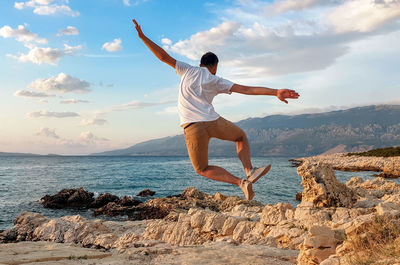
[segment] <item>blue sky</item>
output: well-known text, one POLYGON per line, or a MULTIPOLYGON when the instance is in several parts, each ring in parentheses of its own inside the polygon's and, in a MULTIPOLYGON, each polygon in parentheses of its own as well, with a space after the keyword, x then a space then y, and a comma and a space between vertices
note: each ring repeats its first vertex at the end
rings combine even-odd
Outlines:
POLYGON ((126 0, 28 0, 12 1, 0 1, 0 81, 0 151, 71 154, 84 154, 117 148, 123 148, 145 140, 181 133, 176 106, 179 78, 171 68, 158 61, 137 37, 131 19, 137 19, 146 35, 168 51, 174 58, 196 65, 201 55, 207 51, 214 51, 220 58, 218 75, 240 84, 296 89, 302 97, 286 105, 273 97, 234 95, 220 95, 214 99, 215 109, 223 116, 234 121, 280 113, 290 114, 327 111, 371 104, 400 104, 400 2, 391 0, 307 0, 301 1, 289 0, 269 1, 247 0, 206 1, 126 0))

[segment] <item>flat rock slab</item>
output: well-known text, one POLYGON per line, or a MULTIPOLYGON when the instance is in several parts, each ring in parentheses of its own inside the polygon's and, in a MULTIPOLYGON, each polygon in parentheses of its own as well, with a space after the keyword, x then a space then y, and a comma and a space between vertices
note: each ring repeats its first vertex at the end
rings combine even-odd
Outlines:
POLYGON ((111 256, 111 253, 100 250, 78 247, 66 244, 47 242, 21 242, 17 243, 0 244, 0 264, 3 265, 36 264, 46 265, 55 264, 101 264, 97 262, 111 256))
POLYGON ((181 264, 194 264, 198 265, 223 264, 235 264, 239 265, 246 264, 281 265, 290 265, 295 264, 299 251, 282 249, 258 245, 234 245, 224 242, 218 242, 203 246, 185 247, 177 247, 169 254, 162 254, 158 255, 150 254, 137 254, 147 252, 146 250, 135 249, 136 254, 131 255, 123 254, 119 254, 114 251, 110 252, 106 252, 102 250, 83 248, 71 245, 49 242, 18 242, 20 243, 0 244, 0 265, 17 265, 21 264, 36 265, 68 265, 72 264, 97 265, 156 264, 176 265, 181 264))
POLYGON ((295 250, 283 249, 260 245, 234 245, 223 242, 212 243, 212 244, 195 247, 179 247, 175 251, 168 255, 161 255, 153 260, 151 264, 180 265, 190 265, 194 264, 199 265, 221 264, 240 265, 247 264, 280 265, 290 265, 298 263, 296 261, 299 251, 295 250))

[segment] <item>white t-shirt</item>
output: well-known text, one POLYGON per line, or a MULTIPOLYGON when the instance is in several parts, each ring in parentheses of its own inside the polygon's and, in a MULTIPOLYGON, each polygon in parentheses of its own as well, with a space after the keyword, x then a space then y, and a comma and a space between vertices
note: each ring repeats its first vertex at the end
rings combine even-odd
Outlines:
POLYGON ((218 119, 219 115, 215 111, 212 105, 213 98, 218 94, 223 93, 231 94, 230 88, 235 84, 230 81, 214 75, 210 73, 208 69, 204 67, 195 67, 180 61, 176 61, 175 69, 177 74, 181 77, 178 100, 178 110, 180 118, 180 124, 203 121, 212 121, 218 119))

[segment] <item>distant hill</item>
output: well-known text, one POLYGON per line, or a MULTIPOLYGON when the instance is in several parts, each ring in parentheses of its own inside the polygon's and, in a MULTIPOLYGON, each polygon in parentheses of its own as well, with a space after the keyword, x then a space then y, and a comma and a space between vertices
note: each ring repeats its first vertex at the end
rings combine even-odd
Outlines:
MULTIPOLYGON (((235 124, 244 129, 249 139, 253 156, 307 156, 338 151, 345 152, 353 152, 364 151, 376 148, 400 145, 400 105, 373 105, 323 113, 295 115, 273 115, 260 118, 252 118, 240 121, 235 124)), ((187 155, 183 134, 143 142, 124 149, 109 151, 91 155, 111 155, 145 155, 174 156, 187 155)), ((209 146, 209 156, 228 156, 235 155, 235 145, 230 142, 212 139, 209 146)))
POLYGON ((29 153, 16 153, 4 152, 0 152, 0 156, 41 156, 41 155, 29 153))

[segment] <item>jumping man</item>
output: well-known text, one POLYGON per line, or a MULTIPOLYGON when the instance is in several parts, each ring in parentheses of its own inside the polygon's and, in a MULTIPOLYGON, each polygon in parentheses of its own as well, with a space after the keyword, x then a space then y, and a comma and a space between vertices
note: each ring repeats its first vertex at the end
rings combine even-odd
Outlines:
POLYGON ((224 93, 230 94, 233 92, 249 95, 266 95, 275 96, 283 102, 288 103, 287 99, 297 99, 300 95, 293 90, 285 89, 274 89, 263 87, 255 87, 239 85, 215 75, 217 71, 218 63, 218 58, 214 53, 208 52, 202 56, 200 63, 200 67, 195 67, 176 60, 170 56, 167 52, 144 35, 139 24, 134 19, 133 21, 139 37, 158 59, 175 69, 177 74, 181 77, 178 100, 178 110, 180 118, 180 124, 184 130, 186 144, 189 156, 195 171, 199 174, 210 179, 229 183, 240 187, 247 200, 251 200, 254 196, 254 192, 251 185, 270 170, 270 165, 254 168, 251 163, 249 143, 244 131, 233 123, 219 116, 215 111, 212 104, 213 99, 217 94, 224 93), (233 175, 223 168, 208 164, 208 144, 211 137, 236 142, 237 154, 243 165, 247 179, 241 179, 233 175))

